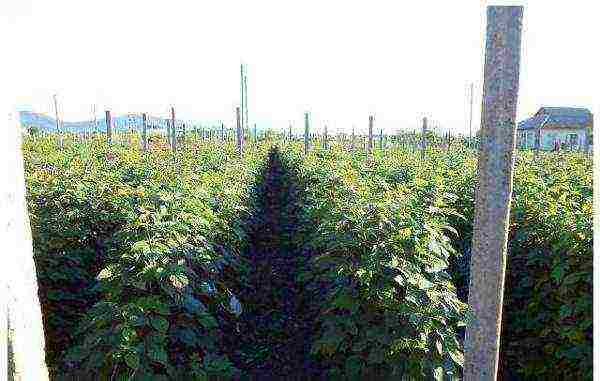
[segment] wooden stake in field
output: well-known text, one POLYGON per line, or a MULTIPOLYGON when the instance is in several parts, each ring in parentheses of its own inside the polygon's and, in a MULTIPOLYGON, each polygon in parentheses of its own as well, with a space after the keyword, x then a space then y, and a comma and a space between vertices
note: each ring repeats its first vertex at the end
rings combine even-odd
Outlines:
POLYGON ((247 82, 247 74, 244 74, 244 84, 243 82, 244 88, 244 97, 245 105, 244 103, 245 109, 245 124, 244 124, 248 129, 250 128, 248 116, 248 101, 247 82))
POLYGON ((534 156, 536 159, 539 155, 540 148, 541 142, 541 129, 539 128, 537 128, 534 133, 535 133, 534 142, 535 153, 534 156))
POLYGON ((308 153, 309 147, 309 117, 308 112, 305 112, 304 117, 305 115, 305 124, 304 143, 304 147, 305 155, 309 154, 308 153))
POLYGON ((496 380, 497 376, 508 232, 513 179, 513 168, 516 128, 516 110, 519 85, 519 73, 523 6, 488 6, 487 11, 487 21, 481 139, 479 151, 474 228, 470 274, 469 304, 475 316, 475 321, 468 325, 466 333, 464 377, 466 381, 496 380))
POLYGON ((373 143, 373 121, 374 119, 372 115, 369 116, 368 135, 367 152, 367 156, 371 158, 372 153, 373 143))
POLYGON ((380 129, 379 140, 379 146, 380 150, 383 150, 384 146, 383 145, 383 129, 380 129))
POLYGON ((222 121, 221 126, 221 141, 224 142, 225 140, 225 133, 224 124, 222 121))
MULTIPOLYGON (((243 115, 245 105, 244 82, 244 66, 242 63, 240 66, 240 103, 242 115, 243 115)), ((244 129, 243 116, 240 122, 241 122, 241 126, 242 130, 244 129)))
POLYGON ((425 117, 424 116, 423 120, 421 138, 421 160, 425 160, 425 154, 427 143, 426 137, 427 129, 427 118, 425 117))
POLYGON ((58 110, 57 100, 57 96, 55 93, 53 96, 55 111, 56 124, 57 138, 58 138, 59 146, 62 150, 63 147, 63 138, 62 133, 60 127, 60 122, 58 110))
POLYGON ((106 132, 107 130, 107 140, 108 144, 112 144, 112 122, 111 117, 110 110, 105 110, 106 132))
POLYGON ((237 148, 238 154, 241 158, 242 155, 243 149, 242 145, 243 143, 243 133, 241 123, 240 107, 236 107, 236 116, 237 136, 236 134, 237 142, 237 148))
POLYGON ((148 149, 147 132, 147 117, 146 113, 142 113, 142 149, 145 153, 148 149))
POLYGON ((473 91, 474 93, 473 87, 473 83, 471 83, 470 86, 470 108, 469 127, 469 142, 467 146, 469 148, 471 148, 472 136, 472 128, 473 100, 473 91))
POLYGON ((176 131, 175 112, 174 107, 171 107, 171 131, 172 137, 171 135, 172 144, 171 146, 173 151, 176 152, 177 150, 177 135, 176 131))
POLYGON ((328 149, 328 136, 327 125, 325 125, 324 128, 323 143, 323 147, 324 149, 328 149))

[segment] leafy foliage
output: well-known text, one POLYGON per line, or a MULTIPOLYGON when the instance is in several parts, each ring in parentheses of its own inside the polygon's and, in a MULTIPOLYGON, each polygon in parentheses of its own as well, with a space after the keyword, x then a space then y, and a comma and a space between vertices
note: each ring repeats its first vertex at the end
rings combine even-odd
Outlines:
MULTIPOLYGON (((424 162, 413 149, 374 150, 374 158, 345 151, 335 144, 329 150, 316 149, 304 158, 302 143, 285 143, 267 156, 274 139, 247 146, 243 158, 237 158, 232 144, 182 138, 176 155, 154 137, 150 152, 142 153, 134 136, 129 144, 108 146, 98 138, 81 144, 67 139, 62 151, 47 137, 25 138, 24 149, 28 200, 44 320, 47 357, 54 378, 101 379, 233 379, 294 373, 311 366, 310 377, 333 379, 460 379, 464 329, 471 319, 467 307, 470 249, 473 227, 476 158, 469 150, 439 150, 433 140, 424 162)), ((592 348, 592 197, 591 160, 579 153, 529 155, 520 151, 516 163, 501 346, 501 372, 527 379, 591 379, 592 348)))

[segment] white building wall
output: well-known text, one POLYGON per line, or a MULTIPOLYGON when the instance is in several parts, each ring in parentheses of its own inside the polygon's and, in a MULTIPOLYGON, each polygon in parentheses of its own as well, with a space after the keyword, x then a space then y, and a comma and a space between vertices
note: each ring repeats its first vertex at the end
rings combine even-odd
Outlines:
POLYGON ((557 140, 565 144, 569 147, 570 145, 570 135, 575 134, 577 135, 577 143, 575 147, 576 149, 583 148, 585 145, 586 131, 583 129, 542 129, 541 134, 541 149, 546 150, 552 150, 554 147, 554 141, 557 140))

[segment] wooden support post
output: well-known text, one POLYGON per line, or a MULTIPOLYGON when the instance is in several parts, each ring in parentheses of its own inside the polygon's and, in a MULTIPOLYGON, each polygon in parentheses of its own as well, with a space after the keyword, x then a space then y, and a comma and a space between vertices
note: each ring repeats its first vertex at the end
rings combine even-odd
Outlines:
POLYGON ((254 124, 254 128, 253 132, 254 140, 256 144, 258 143, 257 128, 257 126, 255 122, 254 124))
POLYGON ((328 149, 328 136, 327 125, 325 125, 324 128, 323 144, 323 148, 326 149, 328 149))
POLYGON ((304 143, 304 150, 306 156, 308 154, 309 146, 309 116, 308 112, 305 112, 304 117, 305 115, 305 124, 304 143))
POLYGON ((62 132, 60 126, 60 121, 58 109, 56 93, 53 97, 54 101, 55 113, 56 123, 57 139, 58 137, 59 146, 62 150, 63 146, 63 137, 62 132))
POLYGON ((591 122, 590 129, 586 128, 584 131, 584 144, 583 144, 586 155, 587 155, 591 154, 590 149, 591 142, 590 141, 590 131, 593 131, 593 113, 590 118, 591 122))
POLYGON ((421 137, 421 160, 425 160, 425 153, 427 145, 426 135, 427 133, 427 118, 425 117, 424 116, 423 121, 421 137))
POLYGON ((467 145, 468 149, 472 147, 472 124, 473 104, 473 98, 474 94, 473 83, 471 83, 470 86, 470 102, 469 131, 469 140, 467 145))
POLYGON ((145 153, 148 149, 147 132, 147 117, 146 113, 142 113, 142 149, 145 153))
POLYGON ((542 129, 538 128, 534 131, 534 156, 536 159, 539 155, 539 153, 541 146, 541 130, 542 129))
POLYGON ((237 133, 236 137, 237 139, 237 148, 238 154, 241 158, 243 151, 243 133, 241 123, 240 107, 236 107, 236 123, 237 129, 236 133, 237 133))
POLYGON ((244 129, 244 124, 243 115, 245 107, 245 103, 244 82, 244 66, 242 63, 240 66, 240 89, 241 93, 240 102, 242 117, 240 121, 242 130, 244 129))
POLYGON ((374 119, 372 115, 369 116, 368 133, 367 153, 367 157, 371 157, 372 153, 373 143, 373 119, 374 119))
POLYGON ((0 134, 0 239, 3 249, 0 270, 0 360, 2 365, 0 379, 26 381, 30 380, 45 381, 49 379, 45 356, 44 328, 38 292, 38 284, 30 224, 30 219, 27 209, 26 197, 25 174, 22 151, 22 138, 18 111, 5 108, 4 104, 0 104, 1 123, 0 134))
POLYGON ((222 121, 221 126, 221 141, 224 142, 225 140, 225 133, 224 124, 222 121))
POLYGON ((105 110, 106 132, 107 130, 107 140, 108 144, 112 144, 112 122, 111 117, 110 110, 105 110))
POLYGON ((292 131, 292 125, 290 122, 289 129, 289 140, 291 141, 293 140, 292 131))
MULTIPOLYGON (((171 146, 171 130, 170 123, 168 119, 165 119, 165 125, 167 142, 169 146, 170 148, 171 146)), ((160 120, 159 123, 160 125, 160 120)))
POLYGON ((171 130, 172 138, 171 136, 172 144, 172 149, 175 153, 177 150, 177 132, 176 125, 175 112, 174 107, 171 107, 171 130))
POLYGON ((497 376, 508 232, 513 180, 513 169, 516 128, 516 112, 518 92, 523 6, 488 6, 484 76, 484 88, 478 164, 478 178, 475 197, 475 213, 470 272, 469 303, 476 320, 467 326, 465 345, 464 381, 496 380, 497 376))
POLYGON ((383 150, 384 146, 383 145, 383 131, 384 130, 380 129, 379 140, 379 146, 380 150, 383 150))
POLYGON ((250 127, 249 123, 248 114, 248 100, 247 81, 247 74, 244 74, 244 99, 245 103, 244 106, 245 110, 244 111, 245 121, 244 126, 249 130, 250 127))
POLYGON ((355 149, 355 127, 353 124, 352 129, 351 140, 350 147, 353 152, 355 149))

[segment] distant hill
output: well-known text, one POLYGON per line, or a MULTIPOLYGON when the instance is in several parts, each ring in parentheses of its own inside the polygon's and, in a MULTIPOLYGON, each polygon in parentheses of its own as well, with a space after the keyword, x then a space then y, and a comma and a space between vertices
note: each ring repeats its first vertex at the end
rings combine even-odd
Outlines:
MULTIPOLYGON (((56 119, 46 115, 29 111, 20 111, 20 120, 22 128, 36 127, 41 131, 48 133, 56 133, 56 119)), ((62 121, 61 128, 63 132, 75 133, 89 131, 106 131, 106 119, 102 118, 95 121, 78 121, 74 122, 62 121)), ((125 115, 111 116, 113 131, 141 130, 142 124, 142 116, 138 114, 127 114, 125 115)), ((147 123, 149 129, 162 130, 166 130, 168 120, 149 116, 147 123)), ((200 123, 180 120, 176 120, 176 126, 181 129, 184 123, 188 128, 192 129, 195 127, 201 128, 202 125, 219 126, 219 122, 207 123, 200 123)))

